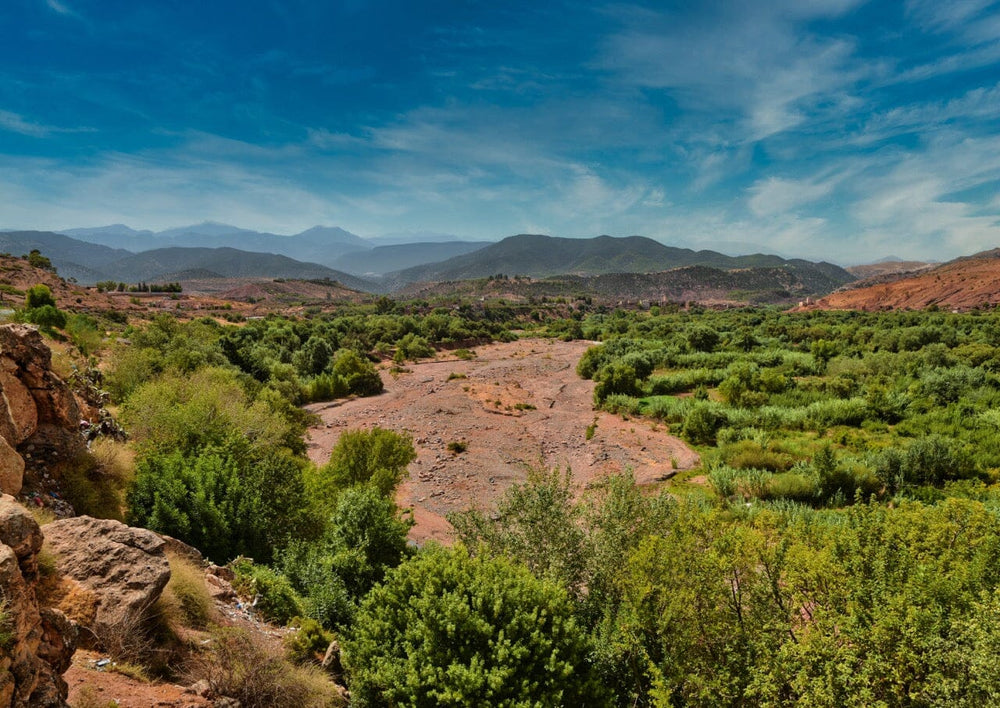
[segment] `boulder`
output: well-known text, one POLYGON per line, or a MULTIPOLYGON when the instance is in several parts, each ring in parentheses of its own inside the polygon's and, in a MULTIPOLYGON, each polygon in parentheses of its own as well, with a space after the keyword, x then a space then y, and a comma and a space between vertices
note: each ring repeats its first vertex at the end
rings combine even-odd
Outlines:
POLYGON ((213 599, 221 601, 230 601, 235 599, 237 595, 232 585, 224 579, 218 576, 206 573, 205 579, 208 592, 213 599))
POLYGON ((60 674, 68 667, 76 645, 77 627, 60 613, 39 606, 36 593, 38 569, 37 555, 41 547, 41 531, 31 515, 10 496, 4 494, 0 499, 0 595, 5 622, 0 651, 0 707, 16 706, 65 707, 67 687, 60 674))
POLYGON ((51 369, 51 352, 36 327, 20 324, 8 324, 0 327, 0 369, 16 378, 29 393, 35 404, 37 424, 47 423, 66 428, 76 428, 80 420, 80 410, 72 393, 66 385, 51 369))
POLYGON ((5 356, 0 359, 0 389, 3 393, 11 425, 11 431, 12 437, 8 439, 14 447, 30 437, 36 431, 38 424, 38 411, 31 393, 17 376, 19 365, 13 360, 5 356))
POLYGON ((11 495, 16 495, 20 493, 23 483, 25 464, 23 459, 11 445, 4 438, 0 436, 0 493, 11 495))
POLYGON ((41 530, 32 515, 11 496, 7 494, 0 496, 0 543, 11 548, 17 558, 20 568, 33 580, 37 573, 36 557, 42 546, 43 538, 41 530))
POLYGON ((130 527, 120 522, 82 516, 52 522, 44 527, 45 542, 55 556, 59 572, 96 596, 98 604, 93 629, 112 627, 135 617, 149 608, 160 596, 170 577, 169 563, 164 551, 165 543, 158 535, 148 530, 130 527))

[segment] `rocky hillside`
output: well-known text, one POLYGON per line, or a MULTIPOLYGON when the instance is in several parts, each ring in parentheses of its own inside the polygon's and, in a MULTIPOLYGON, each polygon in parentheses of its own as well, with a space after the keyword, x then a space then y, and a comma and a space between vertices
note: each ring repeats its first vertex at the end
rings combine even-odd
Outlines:
POLYGON ((81 409, 69 386, 51 371, 51 352, 35 327, 15 324, 0 327, 0 461, 0 492, 15 495, 21 493, 26 467, 35 473, 36 484, 44 473, 43 468, 52 462, 72 458, 84 450, 84 440, 80 433, 81 409))
POLYGON ((833 293, 815 302, 816 308, 869 310, 892 309, 921 309, 934 305, 942 308, 964 310, 986 305, 992 306, 1000 303, 1000 248, 961 258, 921 272, 870 285, 833 293))

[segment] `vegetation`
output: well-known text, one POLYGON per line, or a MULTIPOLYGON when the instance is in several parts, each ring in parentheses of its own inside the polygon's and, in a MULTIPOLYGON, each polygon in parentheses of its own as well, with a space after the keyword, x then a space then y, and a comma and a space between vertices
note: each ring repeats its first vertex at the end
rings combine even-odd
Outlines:
POLYGON ((600 689, 586 659, 590 649, 585 632, 575 623, 571 600, 557 585, 535 579, 525 568, 504 559, 476 559, 460 548, 449 550, 431 548, 389 574, 386 584, 375 588, 361 606, 353 633, 344 646, 344 662, 351 678, 352 702, 361 705, 591 705, 599 703, 600 689))
MULTIPOLYGON (((408 434, 378 428, 343 432, 325 466, 307 462, 302 436, 309 418, 298 405, 323 398, 377 394, 382 388, 378 366, 431 355, 439 348, 510 337, 511 310, 382 301, 354 310, 302 319, 271 317, 238 327, 160 317, 133 329, 110 356, 105 381, 132 439, 102 450, 120 491, 94 501, 95 508, 117 508, 128 520, 178 537, 236 570, 236 587, 264 617, 300 627, 287 649, 296 662, 309 664, 333 635, 341 641, 352 700, 359 705, 886 705, 989 705, 1000 695, 996 650, 1000 639, 1000 315, 992 311, 885 313, 678 310, 667 305, 646 311, 596 312, 580 303, 521 320, 535 333, 600 340, 579 361, 578 374, 595 382, 594 407, 663 425, 698 448, 704 467, 654 494, 623 473, 581 492, 567 471, 534 470, 492 510, 452 515, 458 543, 453 549, 407 545, 412 520, 394 501, 415 452, 408 434)), ((201 670, 219 692, 256 706, 291 695, 289 666, 243 637, 222 633, 201 670)), ((167 593, 189 623, 208 626, 200 590, 180 573, 167 593)), ((105 480, 83 467, 77 478, 103 488, 105 480)), ((582 432, 588 441, 597 433, 597 420, 582 432)), ((309 672, 293 680, 319 687, 309 672)), ((453 440, 447 447, 458 455, 466 441, 453 440)))

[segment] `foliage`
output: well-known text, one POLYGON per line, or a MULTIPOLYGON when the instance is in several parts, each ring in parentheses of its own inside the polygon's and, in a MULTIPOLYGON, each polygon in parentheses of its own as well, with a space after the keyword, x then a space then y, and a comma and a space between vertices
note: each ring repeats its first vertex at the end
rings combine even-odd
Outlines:
POLYGON ((280 573, 266 566, 254 563, 251 559, 239 557, 230 564, 235 574, 233 586, 237 593, 251 601, 253 608, 265 618, 283 625, 304 614, 302 598, 296 593, 288 579, 280 573))
POLYGON ((430 548, 390 573, 385 584, 374 589, 361 607, 353 629, 343 647, 343 659, 349 674, 353 702, 359 705, 602 705, 603 692, 588 662, 589 642, 573 617, 573 607, 567 595, 554 584, 536 579, 524 568, 501 558, 473 558, 463 549, 430 548))
POLYGON ((25 296, 25 308, 29 310, 45 307, 56 308, 56 302, 49 287, 43 284, 37 284, 27 289, 25 296))
POLYGON ((327 649, 333 639, 333 635, 323 630, 322 626, 314 619, 297 617, 292 619, 290 625, 296 630, 285 637, 284 642, 287 659, 296 664, 319 663, 327 649))
POLYGON ((150 455, 139 461, 135 480, 128 494, 129 522, 176 537, 196 547, 215 562, 224 563, 239 555, 248 555, 265 562, 271 559, 275 548, 306 523, 303 511, 306 506, 301 462, 280 450, 254 452, 242 441, 233 440, 219 446, 209 446, 187 455, 180 451, 150 455))
POLYGON ((331 453, 330 461, 312 477, 310 492, 314 499, 325 500, 328 507, 336 498, 338 491, 357 484, 370 484, 385 496, 389 496, 407 474, 406 468, 416 457, 411 438, 406 434, 376 427, 369 430, 345 431, 339 438, 331 453))
POLYGON ((327 627, 345 626, 352 620, 356 605, 371 588, 382 581, 387 571, 397 566, 408 556, 407 534, 413 523, 409 518, 400 518, 395 503, 370 485, 360 484, 351 487, 341 493, 322 537, 314 542, 293 542, 284 553, 282 567, 295 588, 305 596, 305 614, 320 621, 327 627))

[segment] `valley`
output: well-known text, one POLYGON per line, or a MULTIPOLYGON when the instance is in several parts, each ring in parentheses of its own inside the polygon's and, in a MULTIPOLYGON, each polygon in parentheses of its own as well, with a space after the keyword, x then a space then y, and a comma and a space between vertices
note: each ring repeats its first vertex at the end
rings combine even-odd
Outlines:
POLYGON ((406 364, 407 373, 391 374, 386 366, 381 372, 385 391, 378 396, 309 405, 306 409, 320 416, 321 424, 308 429, 308 455, 315 464, 325 464, 342 430, 379 426, 412 435, 417 455, 396 497, 401 508, 413 508, 416 524, 409 537, 419 544, 431 539, 447 543, 451 541, 446 515, 473 507, 489 512, 511 484, 525 482, 528 467, 571 469, 577 489, 598 485, 607 475, 632 470, 638 485, 652 484, 699 465, 699 455, 662 426, 593 410, 593 382, 578 377, 575 365, 592 342, 524 339, 513 342, 479 346, 474 359, 461 360, 445 352, 433 360, 406 364), (449 443, 464 443, 467 449, 457 453, 448 449, 449 443), (589 425, 593 436, 586 438, 589 425))

